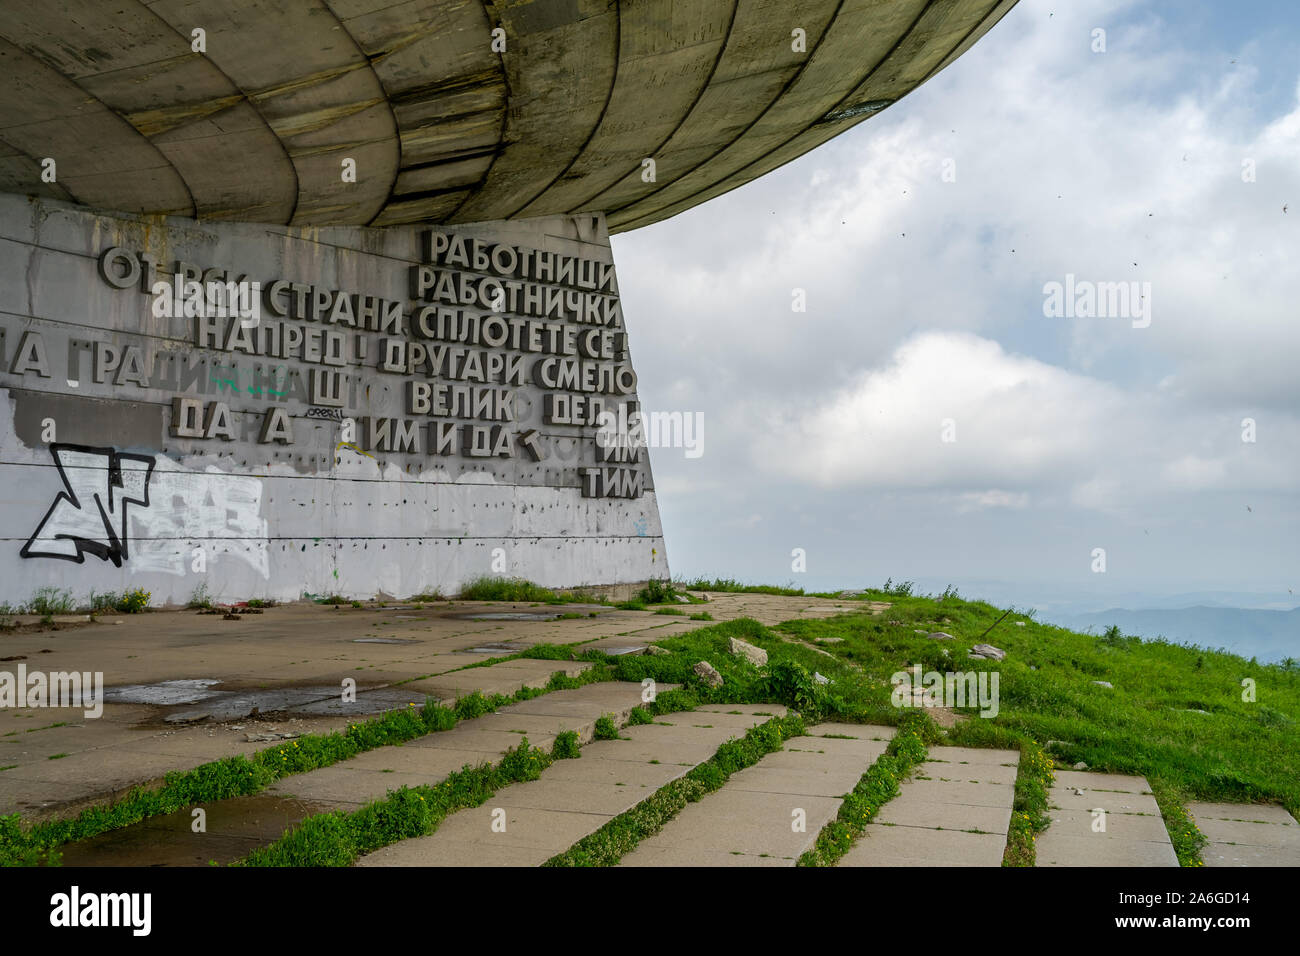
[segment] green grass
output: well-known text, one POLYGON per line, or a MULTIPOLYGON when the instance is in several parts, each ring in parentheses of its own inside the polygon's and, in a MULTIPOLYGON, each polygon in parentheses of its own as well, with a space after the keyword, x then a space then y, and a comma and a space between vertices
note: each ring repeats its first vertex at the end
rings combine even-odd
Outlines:
POLYGON ((37 588, 26 608, 28 613, 48 618, 56 614, 71 614, 74 610, 74 603, 71 591, 52 587, 37 588))
POLYGON ((562 731, 557 735, 552 748, 551 759, 573 759, 580 756, 580 746, 577 731, 562 731))
MULTIPOLYGON (((206 582, 201 582, 194 590, 186 606, 190 610, 210 609, 212 606, 211 596, 206 582)), ((92 601, 94 596, 92 591, 92 601)))
POLYGON ((711 758, 658 790, 631 809, 615 817, 565 851, 546 861, 543 866, 613 866, 641 841, 657 832, 690 802, 694 802, 722 787, 734 772, 753 765, 764 756, 780 749, 785 740, 804 733, 805 723, 797 714, 783 718, 774 718, 749 730, 742 738, 723 743, 711 758))
POLYGON ((639 593, 637 600, 641 603, 648 605, 671 603, 676 602, 678 593, 674 584, 669 580, 651 579, 639 593))
MULTIPOLYGON (((914 596, 906 583, 863 595, 863 599, 893 602, 883 614, 851 613, 829 619, 785 622, 777 630, 806 641, 835 636, 842 641, 823 646, 839 660, 853 663, 884 681, 906 662, 931 670, 992 670, 1000 674, 1000 710, 994 719, 973 716, 948 732, 948 743, 961 746, 1044 747, 1053 739, 1052 754, 1063 767, 1082 760, 1093 771, 1143 775, 1150 782, 1168 822, 1177 827, 1182 801, 1279 802, 1294 814, 1300 812, 1300 671, 1281 665, 1267 665, 1220 650, 1126 637, 1114 630, 1100 637, 1034 622, 1031 615, 1014 612, 986 634, 1004 612, 986 603, 961 599, 950 589, 945 598, 914 596), (964 654, 975 642, 990 643, 1008 652, 1003 662, 968 660, 964 654), (953 633, 956 641, 933 641, 913 631, 953 633), (1255 682, 1257 703, 1243 700, 1243 679, 1255 682), (1114 689, 1097 686, 1093 681, 1110 681, 1114 689)), ((1189 833, 1183 856, 1190 859, 1195 836, 1189 833)))
POLYGON ((428 698, 423 707, 396 711, 350 725, 345 731, 308 735, 264 749, 249 757, 241 755, 204 764, 191 770, 168 773, 158 788, 135 787, 122 799, 111 804, 87 808, 74 818, 44 822, 24 831, 19 814, 0 816, 0 867, 42 860, 57 862, 56 847, 192 806, 257 793, 281 778, 327 766, 377 748, 406 742, 433 732, 451 729, 460 721, 476 718, 515 701, 531 699, 552 691, 612 679, 614 671, 609 666, 591 668, 575 679, 557 671, 544 689, 523 688, 513 695, 483 695, 477 691, 461 698, 450 708, 428 698))
POLYGON ((782 596, 804 596, 804 589, 791 586, 749 585, 733 579, 698 577, 692 580, 682 581, 677 584, 678 589, 720 593, 752 593, 782 596))
POLYGON ((824 826, 811 849, 800 857, 798 865, 807 867, 832 866, 848 851, 885 804, 899 793, 899 782, 907 777, 913 767, 925 760, 928 752, 927 744, 936 742, 939 738, 938 730, 927 713, 913 711, 906 715, 883 755, 873 762, 841 804, 836 818, 824 826))
POLYGON ((1022 745, 1015 786, 1012 814, 1003 861, 1003 866, 1018 867, 1033 867, 1036 863, 1035 839, 1051 824, 1047 812, 1049 805, 1049 792, 1055 777, 1052 758, 1034 741, 1026 741, 1022 745))
POLYGON ((559 592, 539 586, 525 579, 488 576, 482 576, 464 584, 458 596, 460 600, 558 604, 575 603, 605 603, 586 592, 559 592))
MULTIPOLYGON (((120 613, 140 613, 148 609, 151 594, 140 587, 132 590, 119 592, 110 591, 104 592, 91 591, 87 599, 86 608, 90 613, 106 611, 120 613)), ((195 606, 192 599, 191 606, 195 606)))
POLYGON ((483 804, 496 790, 511 784, 536 779, 555 758, 547 752, 529 745, 526 736, 495 765, 485 764, 456 771, 436 785, 400 788, 354 812, 338 811, 307 817, 302 823, 271 844, 253 851, 235 866, 346 867, 361 856, 393 843, 431 833, 449 813, 483 804))

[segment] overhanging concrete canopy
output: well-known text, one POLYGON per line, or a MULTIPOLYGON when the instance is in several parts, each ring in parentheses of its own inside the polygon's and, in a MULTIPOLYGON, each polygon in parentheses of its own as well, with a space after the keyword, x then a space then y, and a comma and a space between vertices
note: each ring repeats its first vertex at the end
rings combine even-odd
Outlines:
POLYGON ((612 233, 665 219, 786 163, 898 100, 954 60, 999 20, 1017 0, 407 0, 65 0, 7 0, 0 9, 0 190, 75 201, 98 209, 302 226, 461 223, 604 211, 612 233), (340 175, 344 158, 355 161, 355 182, 340 175), (41 177, 47 159, 56 160, 54 181, 41 177), (642 175, 647 158, 655 161, 653 182, 642 175), (203 30, 203 52, 195 52, 194 30, 203 30))

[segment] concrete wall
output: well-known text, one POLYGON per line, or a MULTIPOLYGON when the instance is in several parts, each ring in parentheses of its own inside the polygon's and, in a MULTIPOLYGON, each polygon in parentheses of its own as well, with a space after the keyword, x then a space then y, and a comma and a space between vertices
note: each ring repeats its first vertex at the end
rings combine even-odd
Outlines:
MULTIPOLYGON (((409 383, 447 381, 429 365, 381 371, 393 339, 438 346, 413 331, 412 269, 423 260, 422 229, 300 228, 94 214, 66 203, 0 194, 0 601, 22 603, 41 585, 71 589, 79 600, 92 589, 146 588, 156 604, 185 601, 202 582, 216 599, 298 599, 305 595, 406 596, 437 587, 448 593, 481 573, 520 576, 554 587, 638 582, 669 574, 646 450, 625 466, 641 483, 628 497, 605 497, 583 484, 580 468, 598 466, 594 427, 548 423, 546 395, 561 392, 529 382, 512 388, 512 421, 490 423, 460 414, 457 424, 507 430, 497 456, 432 453, 425 430, 433 418, 410 412, 409 383), (330 369, 316 361, 211 346, 195 316, 161 314, 146 277, 124 289, 125 263, 101 265, 101 255, 114 246, 154 259, 162 281, 180 261, 268 285, 278 279, 401 302, 401 335, 344 326, 345 364, 330 369), (376 418, 410 423, 420 430, 418 450, 390 450, 367 426, 376 418), (216 437, 187 437, 175 403, 178 397, 202 402, 205 415, 217 414, 216 437), (345 375, 341 407, 313 401, 311 379, 320 370, 345 375), (264 435, 274 409, 285 410, 292 444, 264 435), (232 438, 222 438, 217 402, 229 410, 232 438), (535 430, 531 449, 520 437, 535 430)), ((603 217, 585 215, 454 227, 457 235, 612 263, 603 217)), ((328 328, 327 321, 276 315, 264 306, 249 336, 269 335, 269 327, 328 328)), ((549 355, 500 347, 530 368, 549 355)), ((636 402, 635 391, 605 400, 636 402)), ((623 330, 617 313, 605 330, 623 330)))

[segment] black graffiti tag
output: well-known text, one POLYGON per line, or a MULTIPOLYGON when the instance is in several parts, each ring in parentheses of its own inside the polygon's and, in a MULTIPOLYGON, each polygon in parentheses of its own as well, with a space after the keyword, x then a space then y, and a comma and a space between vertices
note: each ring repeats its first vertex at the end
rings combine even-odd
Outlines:
POLYGON ((54 442, 49 448, 64 486, 34 533, 20 551, 22 558, 50 558, 84 563, 87 552, 120 567, 128 557, 127 506, 133 504, 148 508, 148 486, 156 461, 150 456, 118 453, 113 449, 54 442))

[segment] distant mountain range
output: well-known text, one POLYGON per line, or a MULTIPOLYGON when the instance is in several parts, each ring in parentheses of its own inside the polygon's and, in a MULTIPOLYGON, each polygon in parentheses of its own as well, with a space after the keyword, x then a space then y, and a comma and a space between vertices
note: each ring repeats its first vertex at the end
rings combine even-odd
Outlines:
POLYGON ((1112 609, 1078 613, 1047 611, 1038 615, 1037 619, 1081 632, 1100 633, 1114 624, 1125 634, 1148 638, 1162 637, 1177 643, 1188 643, 1211 648, 1222 648, 1248 658, 1255 657, 1264 662, 1275 662, 1288 657, 1300 659, 1300 608, 1282 610, 1198 605, 1180 608, 1112 609))

